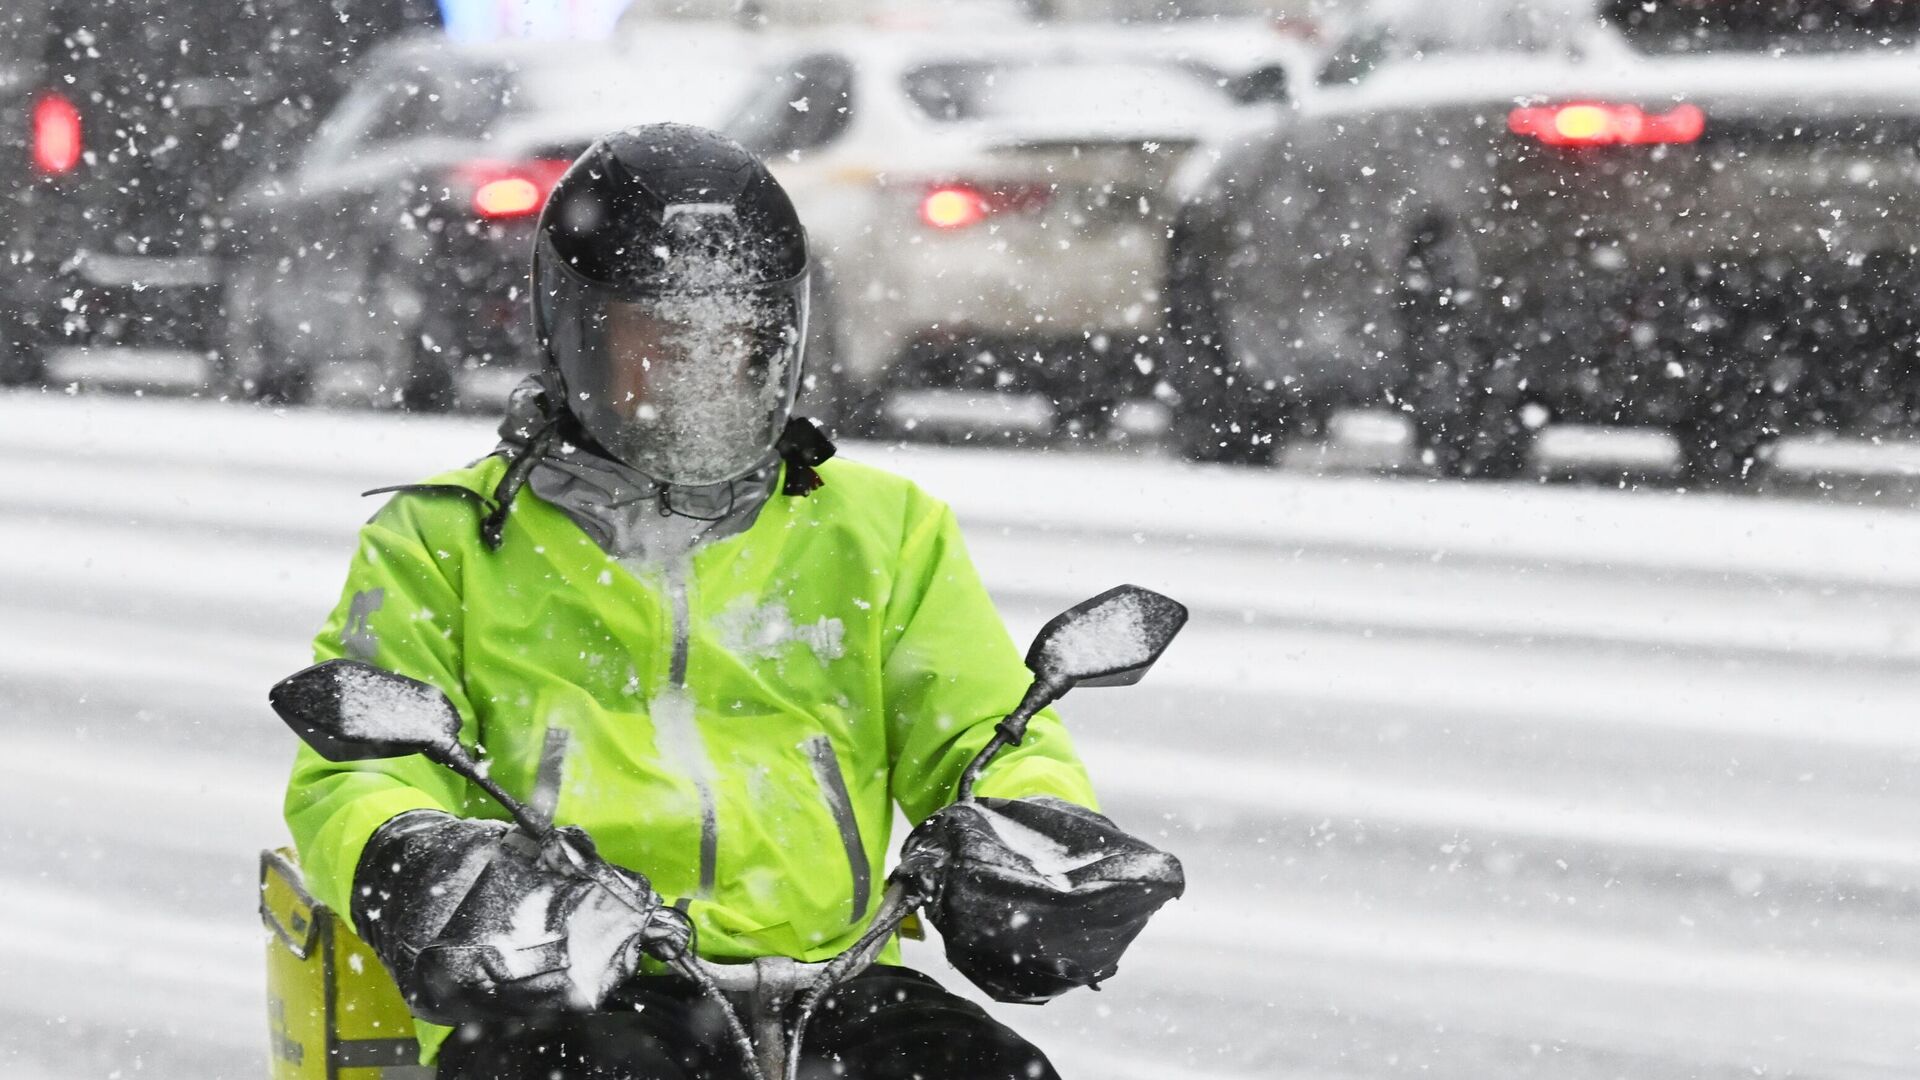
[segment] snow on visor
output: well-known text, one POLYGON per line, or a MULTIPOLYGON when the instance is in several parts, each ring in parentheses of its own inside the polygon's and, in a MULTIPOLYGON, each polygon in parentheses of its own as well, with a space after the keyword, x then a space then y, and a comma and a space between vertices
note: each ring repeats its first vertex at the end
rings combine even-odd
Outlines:
POLYGON ((698 214, 681 219, 689 230, 711 230, 711 241, 650 252, 664 264, 660 277, 673 287, 636 294, 579 279, 554 259, 543 260, 543 287, 553 299, 552 348, 579 417, 591 435, 612 455, 653 477, 673 484, 704 485, 728 481, 770 461, 797 391, 806 318, 805 279, 748 286, 739 283, 765 280, 764 261, 732 241, 722 215, 698 214))

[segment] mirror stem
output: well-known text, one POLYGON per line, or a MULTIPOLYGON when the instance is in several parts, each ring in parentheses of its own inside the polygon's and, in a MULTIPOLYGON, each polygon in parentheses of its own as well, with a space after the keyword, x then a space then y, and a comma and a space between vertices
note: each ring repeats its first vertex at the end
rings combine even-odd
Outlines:
POLYGON ((1033 716, 1061 697, 1070 686, 1058 685, 1037 679, 1029 688, 1020 704, 997 725, 995 735, 975 757, 963 774, 957 793, 957 801, 971 800, 974 784, 990 762, 1009 745, 1019 745, 1024 737, 1027 725, 1033 716))
POLYGON ((536 840, 544 841, 552 830, 552 826, 534 815, 531 810, 490 779, 461 745, 456 742, 445 748, 439 748, 428 755, 485 791, 510 813, 520 828, 536 840))
POLYGON ((636 892, 629 880, 614 873, 603 860, 586 858, 558 832, 552 823, 541 819, 528 807, 491 780, 459 743, 455 742, 448 746, 430 751, 427 756, 454 771, 488 793, 511 814, 520 829, 542 845, 557 837, 568 850, 575 871, 604 887, 633 910, 645 914, 653 909, 652 897, 636 892))
POLYGON ((1064 695, 1070 684, 1057 684, 1037 678, 1027 691, 1020 704, 997 725, 998 732, 1010 744, 1018 746, 1024 737, 1027 725, 1032 717, 1064 695))

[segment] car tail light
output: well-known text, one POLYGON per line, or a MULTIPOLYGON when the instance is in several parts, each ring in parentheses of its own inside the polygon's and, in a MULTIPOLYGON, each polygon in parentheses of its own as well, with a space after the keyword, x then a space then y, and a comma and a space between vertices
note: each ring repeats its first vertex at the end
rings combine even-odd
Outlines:
POLYGON ((1045 184, 983 185, 955 182, 929 186, 919 204, 919 215, 924 224, 939 229, 960 229, 978 224, 995 213, 1033 209, 1045 205, 1051 198, 1051 188, 1045 184))
POLYGON ((1699 140, 1705 129, 1705 113, 1695 105, 1681 104, 1665 112, 1649 112, 1638 106, 1592 102, 1580 102, 1515 108, 1509 113, 1509 130, 1550 146, 1571 147, 1689 143, 1699 140))
POLYGON ((470 200, 473 211, 483 219, 496 220, 517 218, 538 214, 550 191, 571 164, 565 160, 533 160, 524 162, 478 161, 466 163, 455 170, 455 186, 471 192, 470 200))
POLYGON ((38 97, 33 110, 32 154, 36 168, 45 175, 61 175, 72 171, 79 164, 82 153, 82 125, 80 113, 70 99, 56 92, 48 92, 38 97))
POLYGON ((971 226, 985 220, 990 211, 983 194, 969 187, 958 185, 943 185, 927 192, 920 203, 920 215, 923 222, 933 227, 943 229, 956 229, 971 226))

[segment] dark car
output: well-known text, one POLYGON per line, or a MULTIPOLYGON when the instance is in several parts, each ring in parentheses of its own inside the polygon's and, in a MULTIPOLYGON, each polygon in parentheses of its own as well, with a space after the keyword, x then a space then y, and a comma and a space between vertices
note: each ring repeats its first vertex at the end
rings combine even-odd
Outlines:
POLYGON ((1702 482, 1743 476, 1768 440, 1792 428, 1903 424, 1913 408, 1920 322, 1911 299, 1920 280, 1920 4, 1882 0, 1459 0, 1374 3, 1355 20, 1294 112, 1266 136, 1232 149, 1191 186, 1170 258, 1171 330, 1188 359, 1171 374, 1181 398, 1174 429, 1190 457, 1262 459, 1289 429, 1319 421, 1336 404, 1387 400, 1409 415, 1422 456, 1447 474, 1507 475, 1523 465, 1531 437, 1547 421, 1666 425, 1679 437, 1685 474, 1702 482))
POLYGON ((338 96, 347 64, 375 43, 404 30, 438 24, 435 0, 9 0, 0 19, 0 250, 5 251, 6 283, 0 286, 0 382, 31 381, 42 372, 48 348, 68 343, 205 348, 214 313, 225 196, 242 177, 299 145, 338 96))
POLYGON ((292 168, 266 174, 236 194, 231 207, 240 248, 229 265, 221 369, 222 384, 245 397, 302 401, 329 366, 366 372, 379 402, 413 408, 443 407, 454 400, 463 369, 526 370, 532 352, 525 294, 534 222, 551 185, 596 136, 632 124, 666 119, 711 124, 744 92, 745 73, 715 69, 699 56, 675 58, 668 42, 630 51, 584 42, 457 45, 436 39, 395 43, 369 56, 352 89, 292 168))

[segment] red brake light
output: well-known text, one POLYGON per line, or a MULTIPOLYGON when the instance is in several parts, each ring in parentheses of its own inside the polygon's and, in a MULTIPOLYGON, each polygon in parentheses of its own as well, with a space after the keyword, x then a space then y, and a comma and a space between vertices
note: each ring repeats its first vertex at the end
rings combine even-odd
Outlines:
POLYGON ((78 166, 82 153, 82 123, 78 109, 68 98, 56 92, 47 92, 39 97, 34 106, 32 151, 35 167, 45 175, 58 175, 70 172, 78 166))
POLYGON ((478 188, 473 195, 473 206, 481 216, 489 218, 513 217, 531 213, 538 209, 543 199, 543 192, 531 181, 522 177, 509 177, 491 181, 478 188))
POLYGON ((941 183, 928 188, 919 205, 919 214, 924 224, 941 229, 959 229, 978 224, 994 213, 1034 209, 1045 205, 1051 199, 1051 187, 1044 184, 997 184, 987 187, 966 183, 941 183))
POLYGON ((990 209, 981 193, 969 187, 958 185, 944 185, 930 190, 921 201, 920 214, 922 221, 932 227, 943 229, 955 229, 967 227, 981 222, 988 216, 990 209))
POLYGON ((1697 105, 1681 104, 1664 113, 1650 113, 1636 105, 1578 102, 1555 105, 1514 108, 1509 115, 1509 129, 1516 134, 1531 137, 1548 146, 1574 147, 1687 143, 1697 141, 1704 132, 1705 114, 1697 105))
POLYGON ((456 186, 471 190, 471 207, 480 217, 491 220, 509 219, 538 213, 555 183, 572 163, 565 160, 534 160, 522 162, 485 161, 467 162, 455 171, 456 186))

